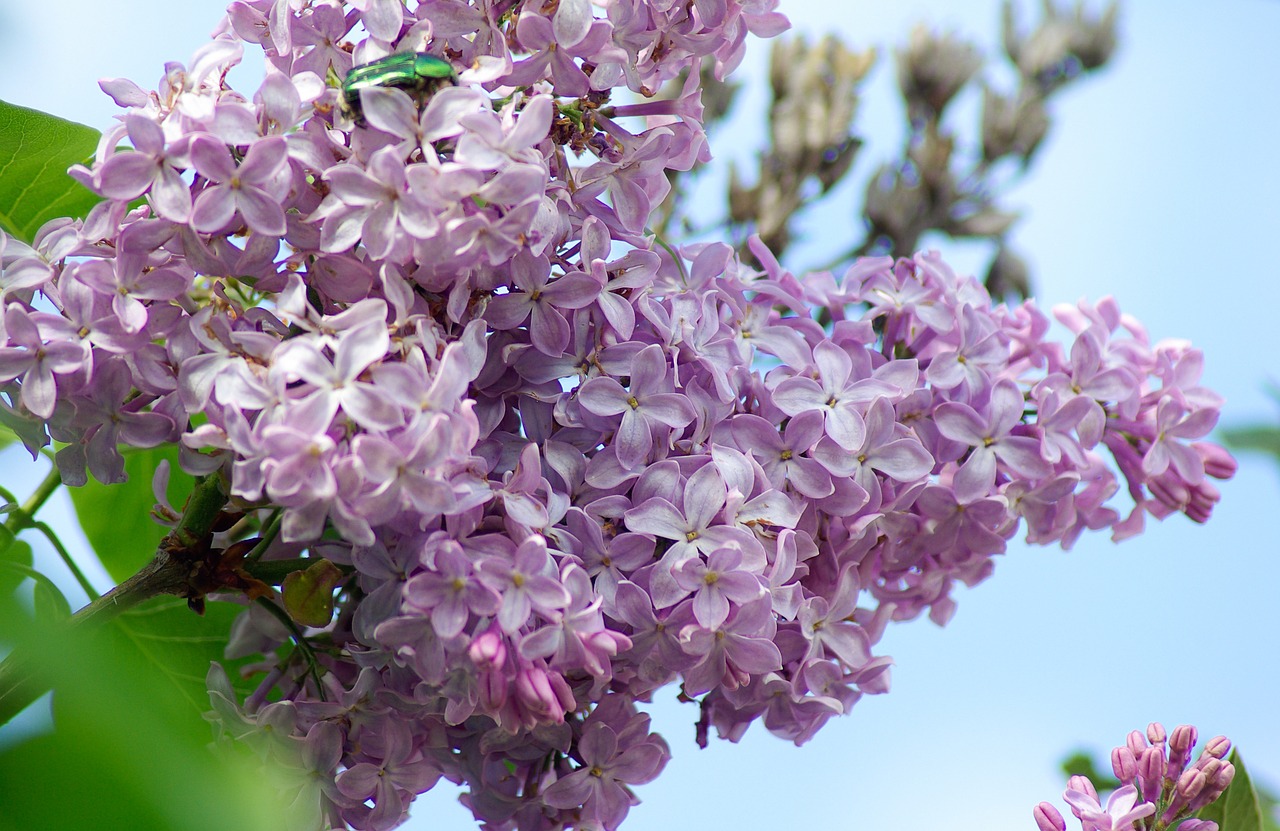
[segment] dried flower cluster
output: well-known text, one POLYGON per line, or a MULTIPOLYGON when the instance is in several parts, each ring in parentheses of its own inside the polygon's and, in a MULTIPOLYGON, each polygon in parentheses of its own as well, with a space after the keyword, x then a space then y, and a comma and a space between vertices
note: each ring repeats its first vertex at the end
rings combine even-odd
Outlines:
MULTIPOLYGON (((865 234, 826 244, 826 255, 841 264, 856 256, 916 251, 929 234, 989 242, 994 253, 984 282, 993 297, 1027 297, 1030 293, 1028 266, 1007 242, 1019 213, 1001 204, 1001 193, 1018 172, 1026 172, 1050 127, 1049 101, 1066 86, 1105 66, 1115 47, 1117 6, 1113 3, 1098 17, 1088 15, 1081 1, 1068 11, 1046 1, 1041 18, 1028 32, 1019 29, 1011 1, 1004 4, 1003 47, 1017 87, 1008 93, 999 91, 1000 61, 985 59, 978 47, 958 36, 917 27, 895 57, 906 125, 904 145, 897 157, 876 167, 863 186, 862 216, 848 218, 863 228, 865 234), (949 106, 976 83, 983 90, 980 123, 957 132, 949 106)), ((804 211, 845 181, 863 142, 853 136, 863 82, 876 58, 873 50, 854 52, 830 35, 812 46, 799 37, 781 40, 772 48, 770 142, 749 187, 735 175, 729 184, 729 220, 735 227, 751 227, 778 258, 805 227, 804 211)), ((713 117, 729 105, 724 103, 708 110, 713 117)), ((821 228, 830 226, 827 206, 821 228)), ((719 92, 725 85, 709 82, 719 92)))

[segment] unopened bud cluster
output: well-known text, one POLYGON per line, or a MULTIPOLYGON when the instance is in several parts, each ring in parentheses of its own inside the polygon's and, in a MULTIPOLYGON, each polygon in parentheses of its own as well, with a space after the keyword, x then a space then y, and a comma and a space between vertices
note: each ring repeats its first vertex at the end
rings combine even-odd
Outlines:
MULTIPOLYGON (((1151 723, 1145 733, 1134 730, 1125 743, 1111 752, 1112 769, 1120 785, 1103 806, 1092 782, 1085 776, 1071 776, 1064 798, 1085 831, 1163 831, 1177 826, 1180 831, 1218 831, 1217 822, 1193 818, 1195 814, 1221 796, 1233 780, 1236 768, 1226 759, 1232 744, 1222 735, 1209 740, 1193 763, 1192 756, 1197 740, 1196 727, 1181 725, 1168 735, 1160 723, 1151 723)), ((1051 804, 1042 801, 1032 813, 1040 831, 1066 831, 1066 821, 1051 804)))

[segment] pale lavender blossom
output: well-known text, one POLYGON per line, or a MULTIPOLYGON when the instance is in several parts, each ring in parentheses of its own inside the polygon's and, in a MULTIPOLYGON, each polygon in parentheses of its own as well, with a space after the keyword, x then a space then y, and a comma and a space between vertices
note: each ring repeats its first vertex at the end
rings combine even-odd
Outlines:
POLYGON ((477 567, 479 580, 502 596, 502 606, 498 613, 497 621, 504 632, 512 634, 524 626, 535 609, 546 618, 569 605, 571 598, 569 593, 559 581, 547 552, 546 541, 534 535, 521 543, 510 560, 501 556, 482 559, 477 567))
POLYGON ((237 166, 226 145, 209 135, 198 134, 191 139, 189 151, 192 167, 211 184, 200 191, 194 202, 190 217, 191 226, 198 231, 213 233, 223 230, 238 215, 249 228, 263 235, 282 236, 286 229, 285 216, 280 202, 288 192, 289 182, 286 142, 282 137, 271 137, 255 142, 237 166))
POLYGON ((595 817, 607 829, 616 829, 632 806, 638 801, 627 786, 652 781, 665 762, 668 750, 660 740, 634 741, 638 731, 624 728, 621 733, 605 723, 597 722, 587 724, 578 743, 582 765, 556 782, 541 797, 548 805, 564 809, 580 809, 588 816, 595 817))
POLYGON ((46 420, 53 414, 57 401, 57 376, 71 374, 81 369, 87 358, 84 347, 79 342, 65 341, 45 342, 38 327, 30 314, 21 305, 13 304, 5 309, 4 320, 8 344, 0 348, 0 382, 6 382, 21 376, 21 392, 19 399, 24 407, 35 416, 46 420))
POLYGON ((440 637, 449 638, 460 633, 472 614, 483 616, 497 613, 502 605, 502 596, 481 582, 464 550, 455 542, 443 541, 423 551, 424 562, 431 570, 416 575, 409 580, 404 589, 406 609, 422 613, 429 613, 432 624, 440 637))
POLYGON ((116 152, 93 170, 93 182, 100 193, 111 199, 132 200, 146 193, 159 216, 177 223, 187 223, 192 207, 191 192, 175 164, 170 160, 163 131, 155 122, 140 115, 128 115, 124 122, 133 148, 133 152, 116 152))
POLYGON ((1020 423, 1024 405, 1023 396, 1011 382, 999 382, 991 389, 989 404, 982 414, 968 405, 958 402, 947 402, 939 407, 936 414, 939 431, 948 438, 968 445, 973 449, 956 474, 955 485, 958 497, 972 500, 990 492, 996 481, 998 466, 1002 464, 1016 474, 1030 478, 1042 477, 1049 473, 1048 465, 1041 458, 1039 442, 1032 437, 1016 435, 1012 431, 1020 423))
POLYGON ((865 439, 866 427, 863 412, 872 401, 882 397, 901 394, 902 389, 884 381, 855 375, 853 359, 844 348, 829 341, 824 341, 813 348, 813 359, 819 380, 806 377, 795 377, 782 382, 773 392, 773 402, 786 414, 793 416, 812 410, 824 414, 826 433, 841 447, 850 450, 860 447, 865 439))
POLYGON ((626 468, 633 468, 650 455, 654 444, 654 434, 667 435, 670 429, 684 427, 696 418, 696 412, 684 397, 672 391, 662 350, 655 344, 642 349, 633 361, 629 389, 625 389, 614 378, 600 377, 589 379, 579 390, 578 397, 583 407, 600 416, 622 416, 617 432, 616 443, 619 462, 626 468))
POLYGON ((705 563, 697 557, 684 560, 672 572, 676 582, 685 590, 693 592, 693 612, 700 625, 711 630, 718 628, 729 615, 732 603, 743 604, 761 597, 765 592, 757 575, 741 569, 743 558, 741 548, 730 546, 712 552, 705 563))

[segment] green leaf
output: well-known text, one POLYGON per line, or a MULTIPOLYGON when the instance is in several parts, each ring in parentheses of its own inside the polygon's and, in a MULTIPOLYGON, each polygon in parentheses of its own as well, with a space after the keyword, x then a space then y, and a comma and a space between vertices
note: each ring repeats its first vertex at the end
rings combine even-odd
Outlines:
POLYGON ((326 559, 322 558, 304 571, 296 571, 286 576, 282 584, 282 598, 286 610, 295 621, 305 626, 324 627, 331 622, 334 609, 333 591, 344 575, 340 569, 326 559))
POLYGON ((0 831, 81 831, 85 829, 129 829, 133 831, 277 831, 288 822, 271 776, 208 751, 211 729, 155 665, 141 658, 131 641, 112 626, 85 632, 66 627, 40 628, 9 604, 0 606, 0 631, 19 633, 20 646, 31 650, 37 665, 33 670, 54 684, 55 731, 0 750, 0 831))
POLYGON ((1255 782, 1254 788, 1259 800, 1260 807, 1263 817, 1263 826, 1266 831, 1280 831, 1280 813, 1277 809, 1280 804, 1275 794, 1262 785, 1255 782))
POLYGON ((1280 459, 1280 427, 1269 425, 1252 425, 1243 427, 1229 428, 1222 431, 1222 435, 1230 447, 1239 451, 1249 451, 1265 453, 1280 459))
POLYGON ((1081 775, 1090 779, 1099 791, 1107 791, 1119 789, 1120 783, 1108 772, 1104 773, 1095 763, 1092 755, 1087 750, 1078 749, 1060 762, 1060 767, 1066 778, 1076 775, 1081 775))
POLYGON ((95 152, 101 135, 97 130, 38 111, 20 107, 0 101, 0 229, 30 244, 38 228, 50 219, 67 216, 83 218, 101 199, 69 176, 66 171, 73 164, 89 162, 95 152))
POLYGON ((52 582, 40 580, 35 582, 33 597, 34 613, 38 625, 49 626, 65 622, 72 615, 69 603, 63 594, 52 582))
POLYGON ((14 538, 6 528, 0 525, 0 602, 5 602, 11 594, 27 577, 25 570, 33 567, 33 548, 25 541, 14 538))
POLYGON ((1227 759, 1235 768, 1235 775, 1229 787, 1219 799, 1197 812, 1198 818, 1217 822, 1220 831, 1264 831, 1265 827, 1258 797, 1249 776, 1237 751, 1233 750, 1227 759))
POLYGON ((179 469, 177 448, 163 447, 126 453, 125 458, 128 481, 114 485, 103 485, 92 479, 83 487, 68 489, 84 533, 109 574, 118 582, 128 578, 151 560, 167 530, 152 519, 150 514, 155 501, 151 486, 153 475, 162 460, 170 461, 169 501, 176 507, 181 508, 194 485, 194 479, 179 469))
POLYGON ((150 667, 172 693, 189 704, 196 716, 210 709, 205 679, 211 662, 223 663, 242 698, 255 689, 256 684, 241 678, 236 669, 249 660, 228 661, 223 658, 233 621, 245 607, 234 603, 206 600, 205 613, 199 616, 181 599, 166 596, 152 599, 120 615, 110 625, 121 638, 122 647, 135 654, 136 660, 150 667))
MULTIPOLYGON (((47 576, 33 567, 30 547, 24 542, 17 540, 10 535, 11 545, 19 551, 14 557, 0 556, 0 575, 8 575, 11 582, 16 574, 17 582, 12 584, 10 591, 25 580, 30 579, 34 581, 33 598, 37 626, 44 626, 61 623, 70 617, 70 605, 57 585, 47 576), (27 549, 24 563, 23 546, 27 549)), ((3 534, 8 534, 7 529, 3 529, 3 534)))

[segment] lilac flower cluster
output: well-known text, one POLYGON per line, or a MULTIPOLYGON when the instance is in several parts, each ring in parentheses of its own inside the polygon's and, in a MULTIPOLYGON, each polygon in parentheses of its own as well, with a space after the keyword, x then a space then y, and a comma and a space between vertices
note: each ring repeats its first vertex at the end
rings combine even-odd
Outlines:
MULTIPOLYGON (((1193 763, 1192 753, 1197 741, 1196 727, 1181 725, 1168 735, 1160 723, 1151 723, 1144 734, 1135 730, 1129 734, 1126 744, 1113 750, 1111 756, 1113 771, 1121 786, 1114 791, 1103 806, 1092 782, 1085 776, 1071 776, 1064 798, 1085 831, 1148 831, 1176 828, 1180 831, 1219 831, 1217 822, 1192 818, 1198 811, 1221 797, 1234 778, 1235 768, 1226 758, 1231 748, 1231 742, 1222 735, 1209 740, 1193 763)), ((1042 801, 1033 813, 1039 831, 1066 831, 1066 823, 1055 807, 1042 801)))
POLYGON ((976 280, 958 277, 934 254, 862 260, 839 279, 827 272, 796 278, 754 240, 755 270, 722 243, 666 248, 643 231, 669 180, 705 157, 696 69, 704 59, 726 72, 739 59, 746 31, 769 35, 786 25, 770 0, 516 2, 432 0, 409 12, 398 0, 233 2, 223 27, 188 67, 171 64, 155 93, 118 80, 103 86, 127 111, 81 179, 106 198, 85 220, 49 223, 30 247, 2 238, 1 413, 33 448, 55 439, 64 482, 123 479, 119 447, 180 443, 188 472, 223 472, 239 509, 280 512, 282 539, 265 557, 324 556, 348 570, 332 625, 309 633, 313 650, 276 653, 290 634, 256 606, 241 616, 229 655, 267 654, 259 693, 240 703, 216 667, 209 681, 222 728, 239 739, 268 728, 266 759, 292 758, 306 825, 390 829, 438 778, 470 784, 467 804, 490 828, 616 827, 670 754, 636 706, 670 683, 701 702, 704 725, 735 741, 755 721, 799 744, 863 696, 888 690, 890 659, 872 653, 889 621, 951 618, 953 585, 980 582, 1024 522, 1030 542, 1071 544, 1084 529, 1137 534, 1147 514, 1205 520, 1235 462, 1203 438, 1215 423, 1221 400, 1199 384, 1201 354, 1182 342, 1155 343, 1110 300, 1059 311, 1070 345, 1045 340, 1051 321, 1034 306, 996 307, 976 280), (460 83, 422 97, 392 87, 364 90, 359 124, 341 112, 339 81, 350 67, 406 50, 430 52, 456 66, 460 83), (247 42, 266 51, 267 77, 250 99, 224 81, 247 42), (623 87, 645 97, 687 68, 689 78, 676 98, 614 104, 623 87), (1126 515, 1113 506, 1119 471, 1134 503, 1126 515))

